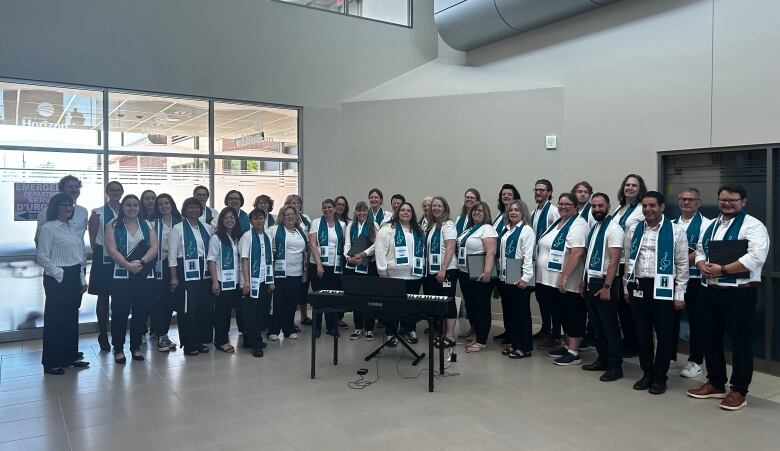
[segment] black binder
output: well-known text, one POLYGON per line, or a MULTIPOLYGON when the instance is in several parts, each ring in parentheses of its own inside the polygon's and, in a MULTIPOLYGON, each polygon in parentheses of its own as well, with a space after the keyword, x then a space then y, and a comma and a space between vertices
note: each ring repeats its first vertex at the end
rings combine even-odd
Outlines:
POLYGON ((367 236, 360 236, 351 243, 350 251, 346 254, 351 257, 356 255, 367 250, 371 245, 367 236))
MULTIPOLYGON (((744 239, 740 240, 712 240, 709 244, 709 262, 714 264, 725 265, 735 261, 747 254, 748 244, 748 240, 744 239)), ((727 274, 726 277, 741 278, 750 278, 750 272, 727 274)))
MULTIPOLYGON (((138 244, 126 258, 127 261, 131 262, 135 260, 140 260, 148 251, 150 247, 145 239, 138 244)), ((152 261, 145 263, 141 271, 135 274, 129 272, 130 277, 134 279, 140 279, 148 277, 153 272, 157 258, 155 257, 152 261)))

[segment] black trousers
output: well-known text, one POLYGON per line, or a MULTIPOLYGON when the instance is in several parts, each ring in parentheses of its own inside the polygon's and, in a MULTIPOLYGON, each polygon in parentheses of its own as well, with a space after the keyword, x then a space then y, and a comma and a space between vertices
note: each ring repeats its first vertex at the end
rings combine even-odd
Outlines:
MULTIPOLYGON (((422 285, 422 279, 406 279, 406 294, 418 294, 422 285)), ((395 335, 399 333, 398 326, 398 321, 391 318, 382 318, 385 325, 386 335, 389 336, 395 335)), ((401 327, 405 333, 416 331, 416 321, 409 321, 401 321, 401 327)))
POLYGON ((303 289, 302 276, 288 276, 283 278, 275 278, 275 289, 272 295, 273 308, 270 320, 269 333, 277 335, 282 331, 286 337, 296 332, 294 321, 295 312, 303 289))
POLYGON ((228 336, 230 328, 232 313, 235 309, 238 324, 238 318, 242 317, 239 306, 240 298, 242 294, 239 288, 229 290, 224 290, 220 292, 219 296, 215 296, 211 291, 211 297, 214 308, 213 323, 215 345, 219 346, 229 342, 228 336))
POLYGON ((659 300, 654 298, 654 278, 641 278, 635 283, 629 283, 628 287, 630 299, 630 306, 635 320, 637 348, 641 368, 646 375, 651 375, 654 382, 665 382, 673 352, 674 341, 673 332, 675 313, 672 300, 659 300), (641 298, 634 296, 634 290, 640 290, 644 294, 641 298), (655 331, 657 345, 654 353, 654 344, 653 335, 655 331))
POLYGON ((259 289, 259 297, 256 299, 249 296, 241 296, 239 303, 244 329, 243 336, 243 346, 254 349, 258 348, 263 344, 262 331, 266 325, 271 304, 270 293, 268 287, 265 283, 261 283, 259 289))
POLYGON ((197 350, 202 344, 213 342, 213 303, 211 297, 211 279, 185 281, 183 271, 183 263, 180 259, 177 269, 177 276, 179 281, 183 286, 184 295, 179 308, 177 318, 182 349, 186 352, 197 350))
POLYGON ((74 362, 78 347, 78 312, 82 297, 81 289, 80 264, 75 266, 65 267, 62 282, 57 282, 54 277, 44 275, 43 282, 45 297, 43 332, 43 350, 41 362, 44 368, 64 367, 74 362))
POLYGON ((469 320, 475 329, 476 341, 481 344, 486 344, 491 326, 491 300, 494 282, 483 283, 476 280, 472 280, 466 275, 465 282, 461 285, 467 310, 469 313, 469 320))
POLYGON ((89 278, 89 293, 97 296, 96 305, 96 314, 100 335, 107 335, 109 324, 110 302, 110 295, 112 284, 113 264, 103 264, 102 260, 103 252, 103 245, 96 245, 93 254, 93 260, 90 271, 89 278))
POLYGON ((733 390, 745 395, 752 380, 753 368, 753 352, 752 347, 756 320, 755 315, 758 291, 758 287, 721 289, 710 286, 702 289, 703 308, 701 312, 707 376, 710 383, 717 388, 725 388, 727 377, 723 343, 724 335, 727 335, 731 343, 732 353, 732 371, 730 383, 733 390))
POLYGON ((553 317, 558 317, 564 331, 568 337, 575 338, 581 338, 585 336, 586 326, 587 310, 584 299, 579 293, 569 292, 561 293, 557 288, 553 288, 555 296, 554 299, 553 317))
POLYGON ((173 293, 170 289, 170 271, 167 258, 163 262, 162 279, 154 282, 157 295, 153 302, 152 312, 151 317, 152 329, 157 336, 161 337, 168 334, 174 310, 180 313, 178 307, 183 305, 183 299, 184 293, 181 283, 173 293))
MULTIPOLYGON (((315 264, 309 263, 308 273, 311 281, 311 286, 313 291, 326 290, 341 290, 340 275, 334 273, 335 266, 324 266, 324 272, 321 278, 317 274, 317 267, 315 264)), ((329 314, 324 317, 327 331, 338 331, 338 318, 336 314, 329 314)), ((319 328, 316 330, 321 330, 322 321, 319 321, 319 328)))
MULTIPOLYGON (((353 318, 354 328, 369 331, 373 331, 375 326, 376 318, 364 315, 363 311, 353 311, 353 318)), ((369 262, 367 274, 356 273, 354 269, 345 268, 344 273, 345 274, 356 276, 362 276, 364 275, 377 277, 378 275, 377 267, 375 262, 369 262)))
POLYGON ((588 289, 586 293, 586 305, 588 310, 590 321, 594 328, 595 334, 595 342, 599 359, 607 363, 609 368, 622 367, 622 355, 621 348, 622 342, 618 316, 618 304, 625 303, 622 297, 622 292, 618 291, 618 287, 616 283, 610 290, 610 299, 606 301, 601 300, 596 294, 599 288, 598 286, 588 289))
POLYGON ((562 328, 560 316, 560 312, 556 312, 556 301, 558 293, 557 288, 552 287, 540 284, 537 284, 535 288, 536 299, 540 309, 540 314, 542 321, 542 325, 541 332, 549 334, 551 338, 556 339, 561 338, 562 334, 561 330, 562 328))
POLYGON ((515 285, 499 282, 498 289, 504 309, 504 324, 507 338, 508 338, 513 349, 518 349, 524 353, 531 352, 533 347, 532 328, 530 302, 531 288, 527 287, 522 289, 515 285))
MULTIPOLYGON (((624 302, 618 302, 618 314, 622 335, 622 342, 623 350, 632 351, 637 348, 637 332, 632 309, 628 303, 624 302)), ((618 277, 614 278, 620 294, 624 292, 623 282, 624 270, 625 272, 624 264, 620 264, 618 277)))
POLYGON ((111 310, 111 341, 115 352, 123 350, 128 326, 128 316, 132 313, 130 324, 130 351, 140 350, 142 335, 147 331, 147 320, 152 304, 152 296, 154 289, 154 279, 138 278, 131 274, 129 279, 113 279, 111 310))
MULTIPOLYGON (((685 310, 689 327, 689 361, 702 365, 704 361, 704 353, 703 326, 702 322, 703 314, 702 310, 706 307, 706 302, 702 297, 704 291, 699 279, 691 279, 688 284, 685 296, 685 310)), ((679 336, 679 332, 676 336, 679 336)))

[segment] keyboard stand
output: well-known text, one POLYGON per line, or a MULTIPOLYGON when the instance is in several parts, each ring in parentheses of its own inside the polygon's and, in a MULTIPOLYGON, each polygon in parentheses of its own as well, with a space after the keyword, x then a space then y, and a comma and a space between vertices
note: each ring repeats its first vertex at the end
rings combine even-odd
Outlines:
POLYGON ((397 334, 390 337, 390 339, 385 341, 384 343, 371 353, 365 357, 364 361, 369 361, 376 356, 394 339, 410 352, 414 359, 413 360, 412 365, 415 366, 425 357, 425 353, 419 354, 412 348, 410 344, 405 341, 400 335, 397 334))

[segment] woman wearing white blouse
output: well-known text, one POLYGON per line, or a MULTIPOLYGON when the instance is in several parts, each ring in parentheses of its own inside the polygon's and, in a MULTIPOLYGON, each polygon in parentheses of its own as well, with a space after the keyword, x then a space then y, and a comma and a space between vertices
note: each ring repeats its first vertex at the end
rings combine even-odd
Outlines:
POLYGON ((141 217, 141 201, 133 194, 123 197, 117 218, 106 226, 104 238, 106 248, 114 262, 111 310, 111 336, 115 361, 120 364, 126 361, 123 349, 127 327, 128 316, 133 312, 130 328, 130 349, 133 360, 144 361, 144 356, 140 349, 142 342, 142 335, 146 332, 148 315, 151 309, 151 301, 154 285, 153 264, 157 256, 159 243, 157 237, 149 223, 141 217))
MULTIPOLYGON (((436 196, 431 199, 428 226, 426 233, 426 260, 428 267, 428 275, 425 277, 423 287, 425 294, 454 297, 456 290, 458 275, 456 253, 457 234, 455 224, 450 218, 450 209, 446 200, 440 196, 436 196)), ((435 340, 439 347, 455 347, 454 330, 457 318, 457 311, 453 303, 453 308, 448 310, 444 323, 444 327, 440 329, 443 335, 435 340)))
MULTIPOLYGON (((375 246, 375 253, 377 269, 380 277, 402 279, 406 281, 406 294, 418 294, 420 290, 424 273, 425 255, 424 233, 419 226, 413 206, 407 202, 403 202, 389 222, 381 227, 377 235, 375 246)), ((416 333, 416 322, 403 322, 402 326, 410 342, 414 343, 418 341, 416 333)), ((385 321, 387 337, 393 337, 397 331, 395 321, 385 321)))
POLYGON ((533 230, 529 223, 530 217, 526 204, 520 200, 512 200, 505 210, 505 227, 499 239, 498 259, 500 272, 499 277, 501 282, 498 287, 503 309, 506 338, 509 345, 502 353, 511 359, 530 357, 533 345, 530 303, 531 286, 534 282, 534 269, 533 256, 536 239, 533 230), (519 260, 522 269, 519 280, 507 280, 507 269, 509 260, 519 260))
POLYGON ((68 194, 60 193, 52 197, 47 207, 46 216, 47 221, 39 231, 37 245, 37 260, 44 270, 43 284, 46 297, 44 312, 42 365, 46 374, 63 375, 65 366, 87 367, 89 362, 77 361, 78 335, 78 312, 82 296, 87 287, 83 269, 86 263, 83 238, 74 232, 69 222, 74 213, 74 202, 68 194))
POLYGON ((255 208, 249 215, 251 229, 242 236, 239 245, 241 258, 242 284, 241 314, 244 330, 244 338, 243 347, 252 349, 253 357, 264 357, 263 349, 266 345, 262 337, 262 330, 267 327, 268 312, 270 311, 271 293, 275 287, 275 283, 271 239, 265 228, 267 214, 264 210, 255 208))
POLYGON ((560 322, 567 337, 566 346, 548 352, 549 357, 556 357, 554 364, 563 366, 581 364, 578 348, 586 328, 586 302, 579 292, 584 273, 584 258, 587 246, 587 238, 589 231, 587 223, 577 212, 577 198, 569 193, 564 193, 559 196, 557 209, 561 217, 552 224, 538 240, 536 266, 536 290, 543 292, 546 299, 552 299, 552 313, 560 322))
POLYGON ((171 276, 170 289, 173 293, 182 285, 184 290, 183 304, 178 310, 177 320, 179 328, 179 334, 185 355, 193 355, 210 352, 206 343, 213 342, 213 306, 210 295, 211 278, 205 261, 212 231, 210 226, 199 220, 202 215, 203 205, 197 198, 191 197, 184 201, 181 212, 184 220, 172 227, 168 244, 169 271, 171 276))
POLYGON ((214 235, 210 238, 207 259, 211 280, 211 290, 214 307, 214 343, 217 349, 227 353, 234 353, 235 349, 229 342, 228 335, 231 319, 231 313, 235 309, 238 323, 241 317, 239 306, 241 295, 240 287, 242 280, 241 275, 239 249, 238 243, 242 235, 237 210, 233 207, 226 207, 220 213, 217 220, 217 226, 214 235))
POLYGON ((493 286, 490 275, 493 270, 497 246, 496 238, 497 234, 491 223, 490 207, 484 202, 479 201, 473 204, 468 214, 468 221, 463 231, 458 238, 458 267, 460 271, 461 289, 463 295, 471 326, 474 331, 474 336, 466 340, 466 352, 478 352, 486 348, 491 322, 491 311, 490 302, 493 286), (467 263, 469 255, 484 255, 484 266, 480 275, 475 279, 470 279, 467 263))
POLYGON ((276 341, 283 331, 285 338, 298 339, 296 327, 294 321, 296 307, 300 299, 303 288, 303 283, 308 277, 305 257, 307 253, 307 235, 299 223, 299 213, 293 206, 285 205, 278 213, 279 222, 268 229, 274 254, 274 280, 275 288, 273 298, 273 306, 268 336, 271 341, 276 341))
MULTIPOLYGON (((310 252, 308 273, 311 278, 312 289, 316 291, 325 290, 341 290, 340 277, 344 265, 343 250, 345 239, 345 224, 335 218, 335 201, 331 199, 325 199, 321 205, 323 216, 312 221, 309 231, 309 240, 310 252)), ((326 325, 326 333, 334 336, 338 334, 338 321, 335 314, 330 314, 325 317, 326 325)), ((316 337, 320 336, 321 328, 320 322, 313 332, 316 337)))
POLYGON ((153 221, 159 242, 157 260, 155 267, 156 293, 152 314, 152 327, 154 334, 158 337, 157 344, 158 351, 162 352, 175 351, 178 345, 168 337, 173 311, 179 308, 183 301, 183 292, 180 286, 174 293, 170 289, 170 275, 168 255, 169 240, 170 232, 174 225, 181 222, 182 218, 173 198, 168 193, 161 193, 155 200, 155 210, 153 216, 153 221))
MULTIPOLYGON (((374 255, 376 235, 376 227, 373 221, 369 219, 369 212, 367 202, 359 201, 356 205, 354 211, 354 219, 348 224, 345 237, 344 255, 347 263, 345 269, 345 274, 378 276, 374 255), (349 255, 354 245, 359 239, 369 245, 362 251, 349 255)), ((365 333, 366 340, 374 340, 373 332, 375 324, 375 317, 365 317, 361 311, 353 311, 354 330, 349 339, 355 340, 359 338, 365 333)))
MULTIPOLYGON (((295 208, 299 215, 299 225, 300 227, 308 237, 309 230, 312 221, 310 217, 303 212, 303 201, 300 195, 294 194, 290 194, 285 199, 285 206, 291 206, 295 208)), ((311 325, 312 321, 308 314, 307 296, 310 286, 310 274, 309 277, 303 280, 300 294, 300 298, 298 302, 298 307, 300 314, 300 325, 311 325)), ((300 332, 300 328, 296 326, 296 332, 300 332)))

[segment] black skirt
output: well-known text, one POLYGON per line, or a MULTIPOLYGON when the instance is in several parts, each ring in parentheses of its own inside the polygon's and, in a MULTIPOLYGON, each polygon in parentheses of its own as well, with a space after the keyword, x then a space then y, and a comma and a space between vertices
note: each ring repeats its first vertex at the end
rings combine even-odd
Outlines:
POLYGON ((112 285, 114 264, 103 264, 103 245, 97 245, 93 254, 93 258, 89 276, 89 286, 88 293, 95 295, 110 295, 112 285))

